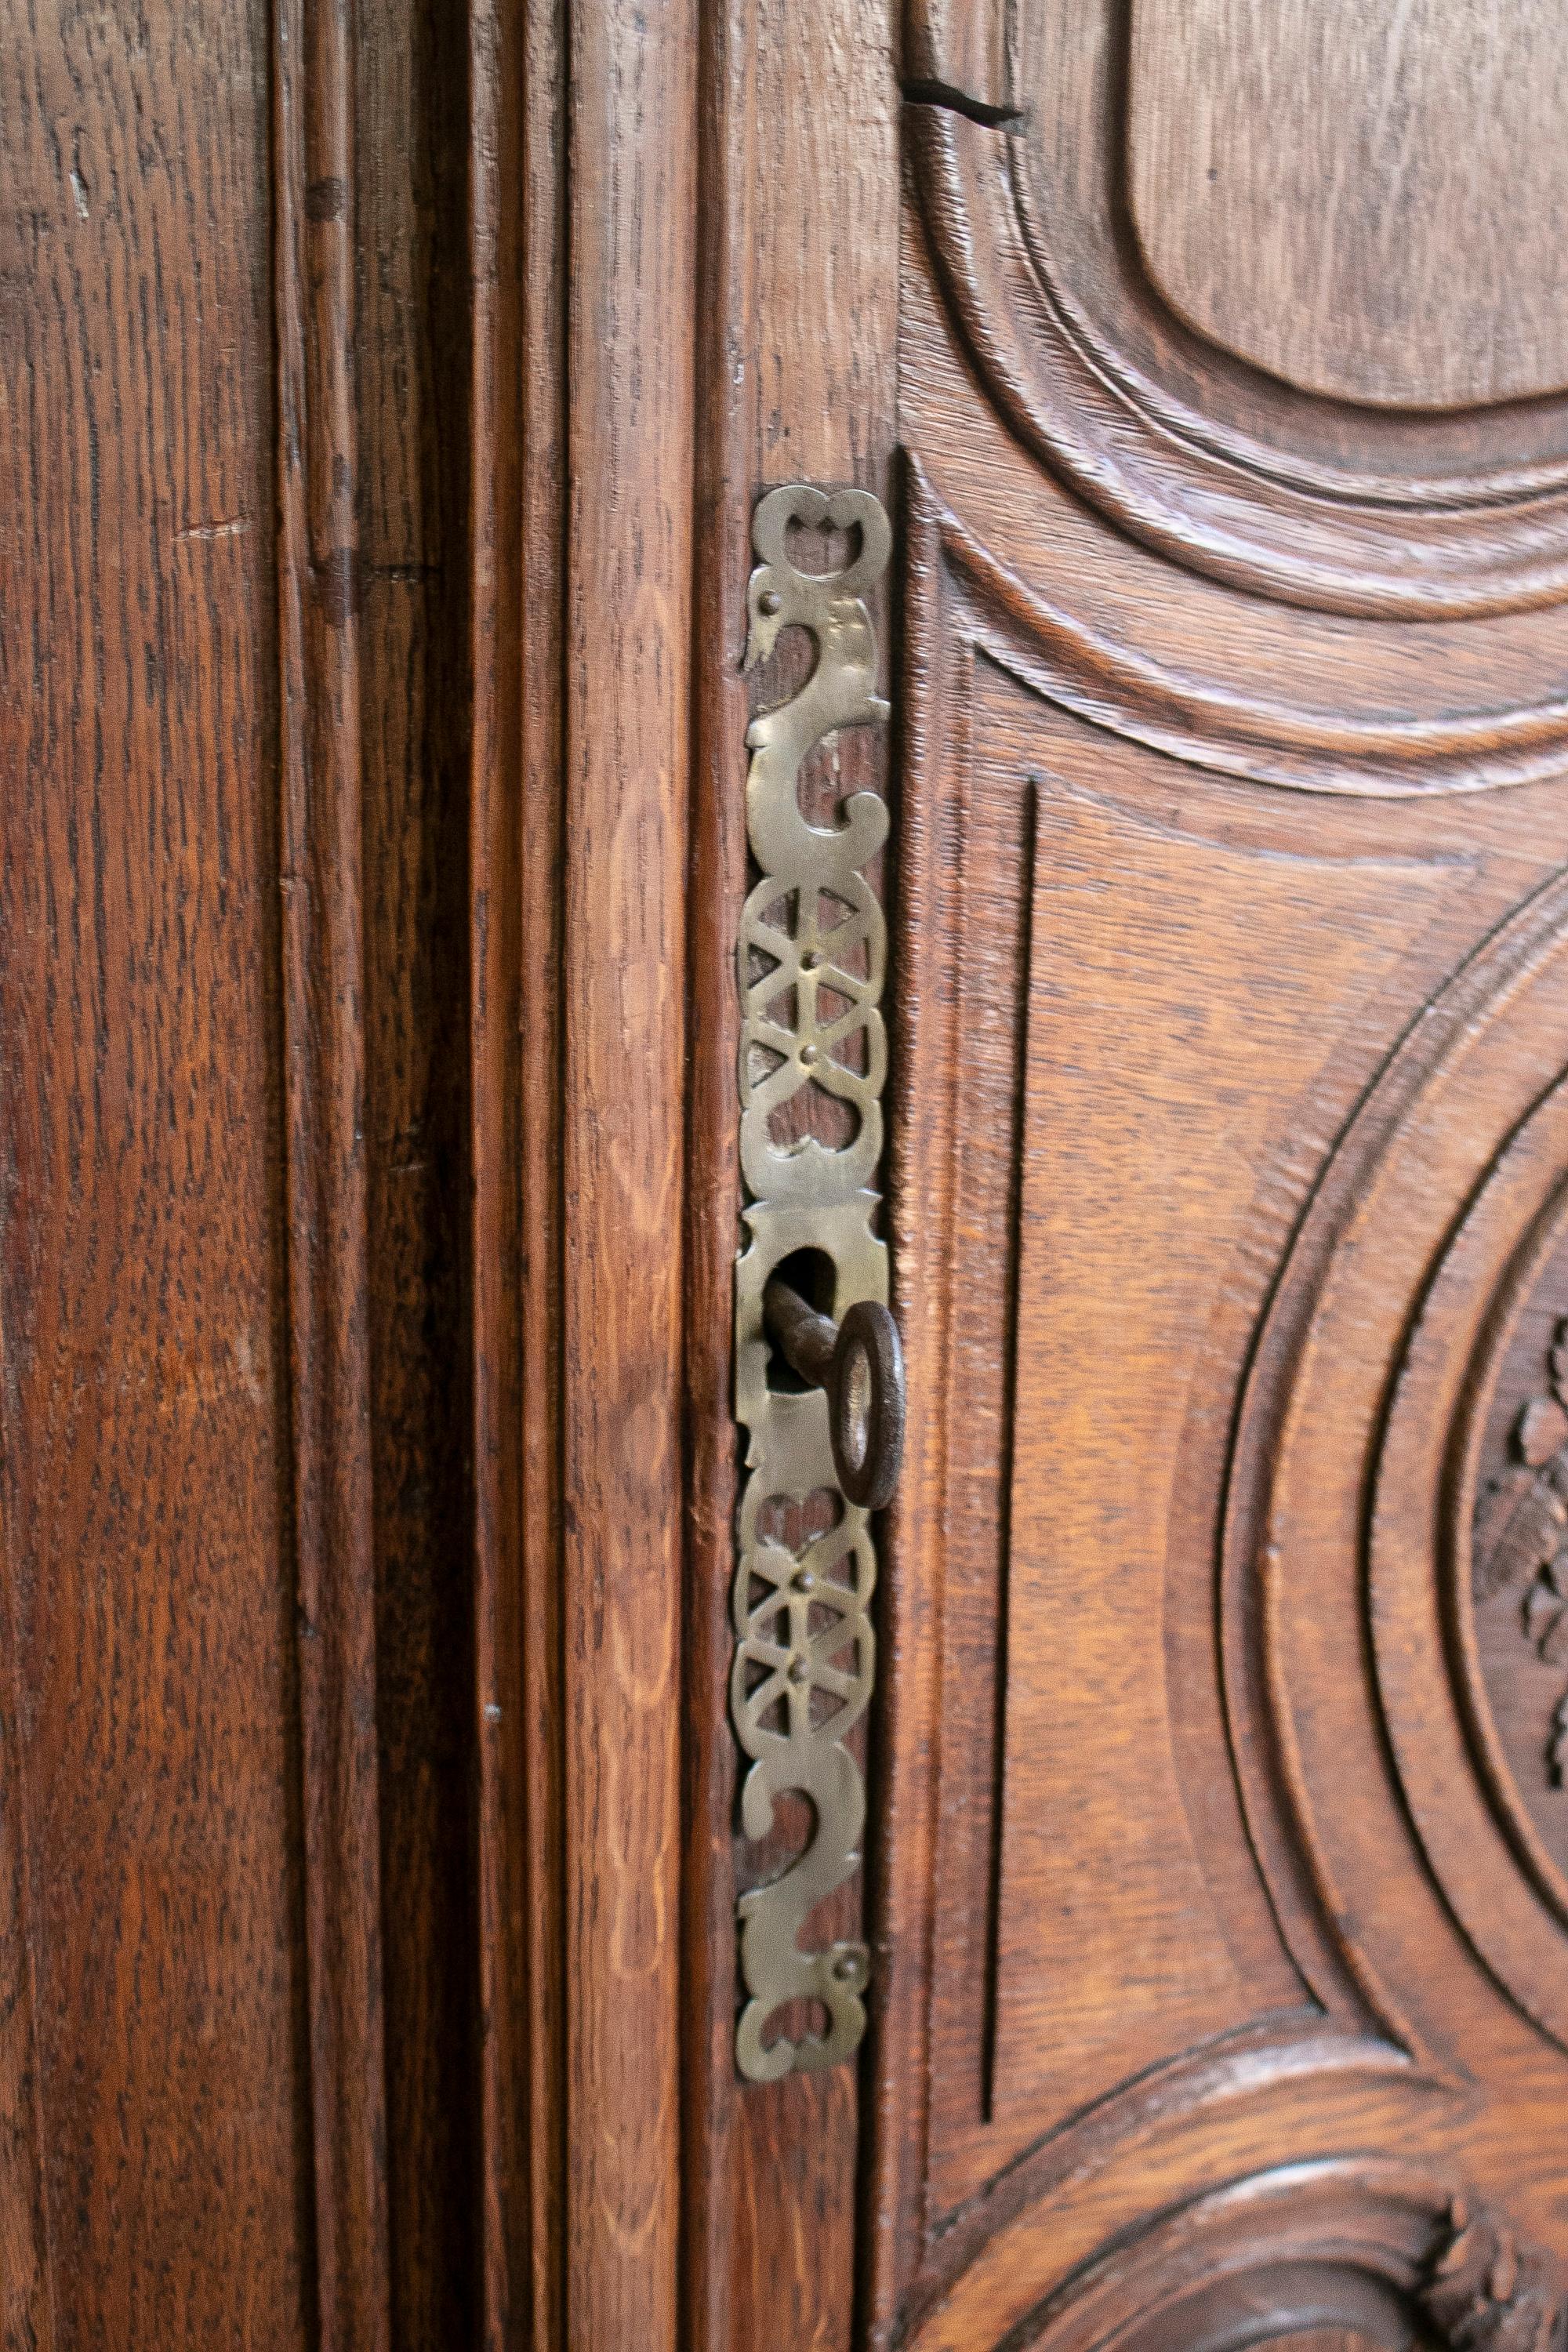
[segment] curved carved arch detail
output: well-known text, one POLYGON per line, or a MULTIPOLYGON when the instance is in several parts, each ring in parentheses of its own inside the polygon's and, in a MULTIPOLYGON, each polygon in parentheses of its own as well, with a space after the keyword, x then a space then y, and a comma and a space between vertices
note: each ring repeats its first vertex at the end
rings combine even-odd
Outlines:
POLYGON ((955 327, 993 403, 1022 445, 1121 530, 1189 570, 1285 603, 1346 615, 1438 619, 1530 609, 1568 598, 1568 467, 1561 459, 1455 476, 1363 475, 1274 446, 1194 409, 1106 343, 1051 271, 1031 208, 1016 137, 935 106, 909 109, 913 178, 938 283, 955 327))
POLYGON ((1566 2324, 1563 2283, 1555 2263, 1506 2217, 1443 2169, 1374 2154, 1310 2159, 1248 2173, 1173 2204, 1129 2234, 1113 2234, 1023 2310, 1007 2309, 999 2333, 994 2280, 982 2290, 989 2315, 979 2335, 961 2291, 910 2332, 910 2352, 961 2340, 984 2342, 1001 2352, 1090 2352, 1113 2340, 1121 2352, 1160 2352, 1175 2341, 1196 2352, 1245 2341, 1266 2342, 1272 2309, 1281 2327, 1345 2327, 1390 2347, 1408 2347, 1413 2323, 1454 2352, 1562 2352, 1566 2324))
POLYGON ((1002 622, 1004 633, 986 642, 988 654, 1031 689, 1089 724, 1214 772, 1287 789, 1384 798, 1505 788, 1543 781, 1568 766, 1568 696, 1529 706, 1429 718, 1369 718, 1278 700, 1187 676, 1096 629, 1016 577, 941 499, 918 459, 909 460, 910 559, 931 562, 933 540, 966 588, 976 611, 1002 622))

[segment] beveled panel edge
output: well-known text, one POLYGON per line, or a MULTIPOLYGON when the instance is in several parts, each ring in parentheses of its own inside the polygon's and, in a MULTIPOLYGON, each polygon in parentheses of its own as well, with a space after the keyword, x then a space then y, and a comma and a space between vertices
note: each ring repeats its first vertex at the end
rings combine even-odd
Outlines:
MULTIPOLYGON (((1568 2052, 1563 1964, 1568 1887, 1533 1829, 1495 1738, 1490 1698, 1479 1683, 1469 1610, 1472 1415, 1500 1318, 1506 1326, 1510 1290, 1561 1211, 1568 1128, 1568 1087, 1560 1072, 1542 1082, 1515 1041, 1532 1012, 1556 1024, 1555 1061, 1568 1057, 1568 968, 1558 941, 1501 981, 1539 993, 1478 1012, 1458 1046, 1471 1055, 1507 1055, 1517 1064, 1510 1096, 1478 1139, 1479 1169, 1409 1309, 1409 1328, 1393 1370, 1373 1471, 1366 1535, 1369 1620, 1383 1715, 1413 1831, 1458 1931, 1502 1998, 1539 2034, 1568 2052)), ((1406 1159, 1403 1215, 1409 1216, 1412 1186, 1431 1181, 1420 1136, 1400 1123, 1383 1155, 1396 1188, 1406 1159)), ((1446 1124, 1465 1126, 1478 1082, 1472 1066, 1455 1080, 1446 1124)), ((1417 1107, 1429 1128, 1440 1108, 1424 1091, 1417 1107)))

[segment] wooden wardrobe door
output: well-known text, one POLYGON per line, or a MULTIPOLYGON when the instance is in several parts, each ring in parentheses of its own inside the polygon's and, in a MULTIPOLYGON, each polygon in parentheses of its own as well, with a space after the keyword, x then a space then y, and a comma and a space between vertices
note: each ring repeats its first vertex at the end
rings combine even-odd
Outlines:
POLYGON ((1558 2340, 1568 2231, 1559 2130, 1568 2102, 1568 1284, 1562 1221, 1567 1155, 1568 344, 1551 247, 1563 169, 1555 21, 1542 9, 1026 1, 990 44, 979 13, 915 0, 900 318, 899 433, 905 452, 890 1224, 910 1391, 910 1456, 889 1539, 868 2337, 942 2352, 1028 2345, 1292 2343, 1337 2327, 1356 2342, 1558 2340))

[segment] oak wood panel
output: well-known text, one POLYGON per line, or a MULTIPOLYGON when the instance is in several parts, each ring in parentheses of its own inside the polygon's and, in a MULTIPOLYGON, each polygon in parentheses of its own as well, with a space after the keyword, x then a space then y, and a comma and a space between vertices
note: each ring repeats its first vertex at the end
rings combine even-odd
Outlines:
MULTIPOLYGON (((1513 541, 1552 427, 1411 419, 1302 402, 1148 311, 1148 335, 1226 449, 1247 423, 1251 522, 1296 610, 1227 587, 1193 447, 1165 472, 1165 560, 1071 478, 1030 383, 1007 409, 984 223, 1073 238, 1072 204, 1027 210, 1047 166, 1100 184, 1072 89, 1006 145, 1007 78, 1051 14, 912 7, 911 203, 898 286, 896 40, 885 9, 668 1, 652 12, 506 0, 303 9, 128 26, 34 7, 11 75, 0 300, 17 331, 6 375, 5 732, 19 816, 4 839, 3 1592, 12 1696, 0 1725, 0 2137, 7 2342, 547 2345, 1089 2344, 1415 2341, 1451 2235, 1448 2329, 1512 2326, 1562 2251, 1560 1929, 1516 1813, 1557 1829, 1519 1595, 1495 1607, 1466 1697, 1464 1588, 1425 1510, 1472 1415, 1484 1479, 1518 1467, 1520 1413, 1550 1393, 1560 1270, 1528 1255, 1565 1129, 1520 1089, 1561 1055, 1562 619, 1544 499, 1535 570, 1513 541), (747 710, 791 675, 738 676, 751 504, 773 479, 862 480, 891 499, 894 434, 910 445, 908 578, 877 614, 905 703, 894 1234, 918 1399, 910 1489, 891 1529, 870 1881, 881 2013, 863 2068, 759 2090, 733 2078, 733 1896, 768 1853, 736 1848, 726 1695, 734 1486, 729 1339, 736 1209, 733 965, 747 710), (1378 577, 1347 557, 1336 465, 1380 480, 1378 577), (1461 580, 1443 517, 1505 518, 1461 580), (1462 2175, 1501 2213, 1449 2225, 1462 2175), (1485 1706, 1507 1751, 1486 1788, 1485 1706), (1476 460, 1447 509, 1428 482, 1476 460)), ((818 813, 881 764, 872 737, 825 754, 805 787, 818 813)), ((1047 310, 1013 319, 1038 363, 1047 310)))
MULTIPOLYGON (((1376 803, 1241 794, 1135 756, 1021 699, 1020 649, 987 633, 966 685, 963 604, 931 584, 916 498, 912 526, 902 842, 906 983, 896 1050, 894 1239, 914 1406, 887 1627, 893 1660, 892 1810, 881 1824, 889 1875, 882 2224, 888 2258, 906 2262, 922 2225, 939 2269, 963 2271, 1010 2207, 1091 2158, 1098 2112, 1110 2147, 1145 2126, 1114 2119, 1113 2080, 1148 2082, 1148 2114, 1183 2111, 1235 2161, 1226 2106, 1301 2063, 1327 1983, 1292 1924, 1281 1950, 1231 1784, 1207 1584, 1232 1422, 1228 1396, 1312 1162, 1426 993, 1550 864, 1552 786, 1525 804, 1446 805, 1468 849, 1376 803), (1019 1213, 989 1165, 1008 1129, 1030 837, 1036 847, 1031 1078, 1019 1213), (1016 1442, 1010 1502, 993 1499, 1010 1456, 991 1401, 1008 1359, 995 1328, 1006 1310, 1009 1214, 1020 1214, 1016 1442), (890 2193, 900 2169, 924 2168, 925 2222, 890 2193), (1226 2062, 1219 2035, 1246 2011, 1264 2028, 1226 2062), (997 1604, 1011 1585, 999 1724, 997 1604), (931 2022, 923 2042, 910 2021, 926 1998, 931 2022)), ((1367 2045, 1367 2085, 1396 2063, 1367 2045)), ((1256 1754, 1259 1732, 1231 1717, 1231 1737, 1256 1754)), ((1343 1659, 1310 1684, 1353 1685, 1343 1659)))
MULTIPOLYGON (((1240 362, 1184 323, 1152 287, 1127 230, 1125 147, 1127 15, 1110 0, 1033 0, 1014 13, 1008 95, 1024 111, 1001 142, 971 109, 910 110, 909 132, 920 154, 914 179, 941 271, 985 391, 1026 445, 1112 524, 1188 567, 1317 609, 1368 614, 1514 610, 1561 597, 1563 575, 1565 405, 1561 398, 1454 411, 1379 409, 1322 400, 1240 362)), ((913 41, 941 19, 933 0, 909 0, 913 41)))
POLYGON ((293 1580, 289 1544, 279 1065, 279 766, 268 18, 258 6, 101 12, 49 5, 8 7, 0 37, 5 132, 0 234, 5 477, 0 531, 5 794, 3 1023, 5 1575, 17 1692, 3 1810, 23 1849, 37 2011, 42 2185, 12 2176, 7 2210, 41 2209, 50 2287, 29 2293, 25 2259, 7 2281, 7 2338, 19 2344, 295 2347, 313 2334, 310 2129, 301 2044, 293 1580))
POLYGON ((1568 380, 1568 324, 1555 298, 1560 218, 1568 190, 1561 128, 1568 104, 1568 73, 1556 9, 1537 0, 1419 0, 1397 8, 1313 0, 1133 0, 1128 110, 1129 194, 1142 250, 1161 292, 1200 332, 1305 390, 1354 401, 1418 408, 1458 408, 1559 390, 1568 380))

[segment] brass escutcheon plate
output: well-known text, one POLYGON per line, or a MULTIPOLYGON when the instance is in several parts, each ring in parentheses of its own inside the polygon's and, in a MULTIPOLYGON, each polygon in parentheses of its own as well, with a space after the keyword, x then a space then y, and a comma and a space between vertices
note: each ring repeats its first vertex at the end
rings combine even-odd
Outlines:
POLYGON ((803 761, 823 738, 847 727, 886 723, 889 706, 875 692, 877 645, 866 598, 884 572, 892 540, 886 510, 870 492, 788 485, 765 493, 754 511, 746 667, 768 656, 784 629, 802 626, 813 637, 816 661, 803 686, 749 726, 748 835, 761 877, 747 898, 739 929, 741 1154, 748 1239, 735 1271, 736 1411, 749 1435, 733 1593, 732 1721, 750 1764, 742 1787, 742 1827, 752 1841, 769 1835, 778 1797, 794 1790, 808 1800, 816 1818, 806 1847, 780 1874, 739 1898, 740 1957, 746 1996, 735 2032, 738 2070, 753 2082, 835 2064, 854 2052, 864 2031, 869 1952, 858 1940, 803 1950, 798 1935, 812 1910, 858 1868, 866 1802, 861 1768, 846 1742, 872 1696, 875 1653, 869 1607, 878 1570, 869 1517, 838 1489, 822 1390, 786 1394, 770 1385, 763 1293, 771 1272, 795 1251, 810 1248, 832 1262, 834 1319, 861 1299, 888 1303, 888 1250, 875 1227, 887 1048, 880 1004, 888 957, 884 913, 865 870, 888 836, 888 805, 877 792, 855 792, 829 828, 806 823, 796 790, 803 761), (846 1105, 856 1128, 840 1149, 815 1139, 776 1142, 769 1122, 800 1090, 814 1084, 846 1105), (768 1507, 826 1491, 837 1498, 835 1523, 794 1551, 767 1531, 768 1507), (803 572, 785 551, 795 524, 858 533, 858 548, 840 571, 803 572), (786 2002, 820 2003, 827 2030, 763 2042, 765 2027, 786 2002))

